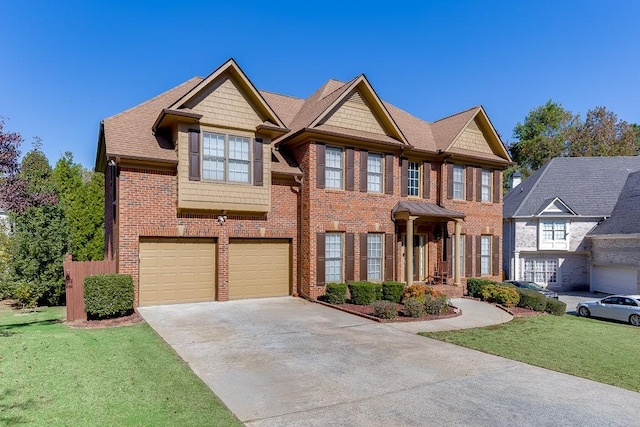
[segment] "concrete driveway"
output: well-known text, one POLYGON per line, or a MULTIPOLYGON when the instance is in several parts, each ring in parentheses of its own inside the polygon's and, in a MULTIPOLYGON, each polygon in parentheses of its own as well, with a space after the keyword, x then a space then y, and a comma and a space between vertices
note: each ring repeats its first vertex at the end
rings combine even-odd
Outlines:
POLYGON ((176 351, 237 416, 249 426, 312 426, 351 425, 356 426, 453 425, 496 426, 533 425, 631 426, 640 424, 635 408, 640 407, 640 394, 512 361, 430 339, 300 299, 287 297, 270 299, 148 307, 139 309, 144 318, 176 351))

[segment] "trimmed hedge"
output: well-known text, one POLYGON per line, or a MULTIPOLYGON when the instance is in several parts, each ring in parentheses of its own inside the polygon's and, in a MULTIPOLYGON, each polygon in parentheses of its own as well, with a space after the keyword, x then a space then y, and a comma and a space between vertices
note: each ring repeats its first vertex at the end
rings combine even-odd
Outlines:
POLYGON ((401 282, 384 282, 382 285, 382 299, 396 303, 400 303, 402 299, 402 295, 405 287, 405 284, 401 282))
POLYGON ((482 298, 482 292, 483 288, 489 285, 497 285, 497 282, 491 280, 479 278, 468 278, 467 281, 467 293, 469 297, 476 298, 482 298))
POLYGON ((382 283, 362 282, 353 282, 348 284, 348 286, 351 296, 351 303, 358 305, 369 305, 375 301, 382 299, 382 283))
POLYGON ((554 315, 561 316, 565 314, 566 310, 566 303, 552 298, 547 298, 545 311, 550 313, 554 315))
POLYGON ((326 285, 326 291, 325 295, 326 301, 332 304, 345 304, 347 297, 347 283, 330 283, 326 285))
POLYGON ((520 301, 518 306, 521 307, 537 311, 545 311, 547 304, 547 298, 542 294, 534 290, 518 288, 518 292, 520 295, 520 301))
POLYGON ((84 297, 85 309, 88 315, 99 318, 118 317, 126 314, 132 311, 134 299, 134 288, 133 281, 130 275, 116 274, 100 274, 86 277, 84 281, 84 297))
POLYGON ((374 301, 371 305, 374 311, 374 316, 383 319, 396 319, 398 312, 396 304, 393 302, 385 300, 380 300, 378 301, 374 301))
POLYGON ((514 288, 503 286, 496 284, 490 284, 482 287, 482 299, 489 302, 494 302, 498 304, 501 304, 507 307, 512 307, 519 303, 520 298, 518 291, 514 288))

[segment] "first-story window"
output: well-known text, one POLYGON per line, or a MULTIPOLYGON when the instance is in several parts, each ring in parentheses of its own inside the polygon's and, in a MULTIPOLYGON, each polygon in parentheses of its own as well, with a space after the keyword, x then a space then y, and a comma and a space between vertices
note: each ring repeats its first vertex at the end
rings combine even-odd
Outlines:
POLYGON ((325 283, 339 283, 343 282, 343 278, 342 274, 343 268, 343 252, 342 233, 327 233, 325 241, 325 283))
POLYGON ((408 180, 407 185, 407 196, 419 196, 419 162, 408 162, 407 177, 408 180))
POLYGON ((525 260, 524 262, 523 279, 541 284, 557 283, 558 260, 525 260))
POLYGON ((382 234, 367 234, 367 279, 371 281, 382 281, 382 259, 383 255, 382 242, 382 234))
POLYGON ((343 177, 344 173, 343 164, 343 151, 341 148, 333 147, 326 147, 325 184, 325 188, 339 189, 343 189, 343 177))
POLYGON ((491 275, 491 236, 481 236, 481 252, 480 256, 481 264, 481 276, 487 276, 491 275))
POLYGON ((483 169, 481 175, 481 201, 488 202, 492 201, 492 171, 483 169))
POLYGON ((453 170, 453 199, 460 200, 465 200, 465 170, 464 166, 454 165, 453 170))
MULTIPOLYGON (((466 235, 460 235, 459 246, 460 250, 459 254, 456 253, 455 236, 452 236, 452 259, 459 263, 460 267, 460 273, 461 277, 465 277, 465 255, 466 251, 465 246, 466 235)), ((455 273, 455 264, 452 268, 455 273)))
POLYGON ((246 183, 250 183, 250 138, 209 132, 203 132, 202 160, 202 175, 205 180, 225 181, 246 183))

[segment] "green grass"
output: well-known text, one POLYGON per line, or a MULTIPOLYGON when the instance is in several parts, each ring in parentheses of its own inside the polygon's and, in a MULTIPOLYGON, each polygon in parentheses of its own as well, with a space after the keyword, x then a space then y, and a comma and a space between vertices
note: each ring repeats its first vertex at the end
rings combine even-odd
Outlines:
POLYGON ((144 323, 123 327, 100 329, 74 329, 60 322, 64 317, 64 308, 41 308, 36 312, 0 309, 0 425, 71 426, 190 426, 211 425, 230 426, 242 424, 172 350, 144 323))
POLYGON ((640 392, 640 372, 638 355, 640 355, 640 328, 627 325, 565 315, 560 317, 547 315, 531 317, 517 318, 506 324, 483 328, 444 332, 421 333, 421 335, 552 370, 640 392))

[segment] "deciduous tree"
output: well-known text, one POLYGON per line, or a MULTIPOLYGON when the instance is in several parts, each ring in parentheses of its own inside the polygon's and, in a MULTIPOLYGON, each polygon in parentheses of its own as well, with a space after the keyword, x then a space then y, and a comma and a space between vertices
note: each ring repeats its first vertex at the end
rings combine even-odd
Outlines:
POLYGON ((629 156, 636 155, 638 151, 637 141, 638 137, 637 130, 631 125, 624 121, 618 119, 616 114, 601 106, 588 111, 584 122, 578 123, 571 131, 568 136, 569 155, 577 157, 612 156, 629 156))

